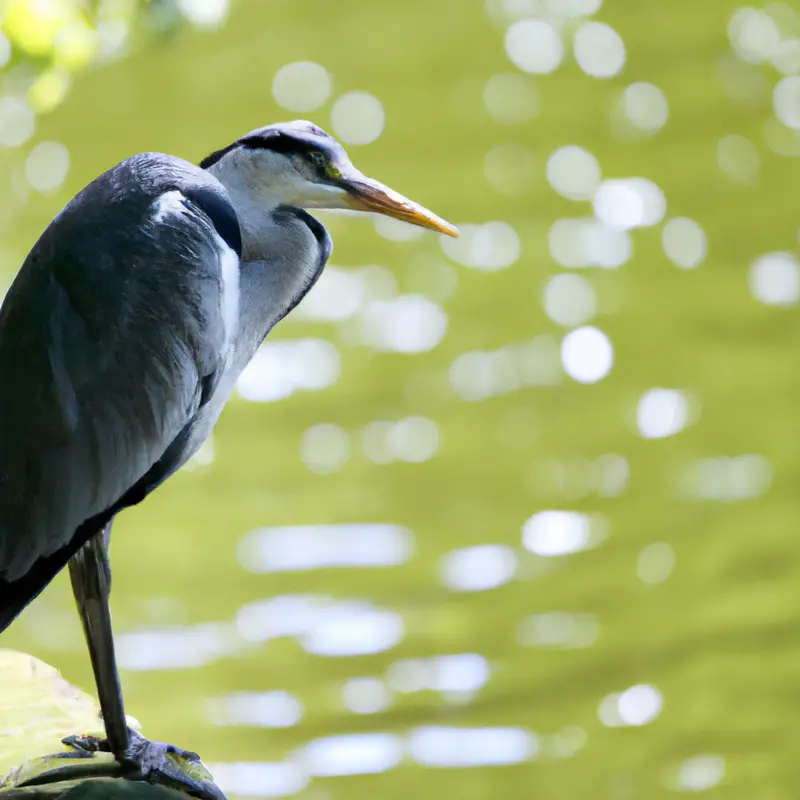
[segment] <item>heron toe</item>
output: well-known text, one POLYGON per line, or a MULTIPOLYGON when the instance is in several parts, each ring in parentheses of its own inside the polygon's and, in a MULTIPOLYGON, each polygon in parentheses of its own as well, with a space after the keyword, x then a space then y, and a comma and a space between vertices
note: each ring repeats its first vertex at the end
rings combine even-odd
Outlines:
MULTIPOLYGON (((215 783, 210 773, 197 753, 181 749, 171 744, 150 741, 133 729, 129 729, 130 744, 122 760, 122 766, 131 770, 134 775, 151 783, 165 786, 182 791, 201 800, 226 800, 225 796, 215 783)), ((111 752, 108 741, 92 736, 83 736, 77 735, 64 738, 64 743, 78 750, 89 753, 98 752, 111 752)))

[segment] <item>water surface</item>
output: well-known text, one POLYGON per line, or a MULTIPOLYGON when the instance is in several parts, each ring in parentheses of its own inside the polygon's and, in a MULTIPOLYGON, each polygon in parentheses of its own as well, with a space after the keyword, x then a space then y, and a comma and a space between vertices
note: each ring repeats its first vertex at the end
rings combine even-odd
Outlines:
MULTIPOLYGON (((67 183, 53 196, 32 196, 3 243, 8 278, 51 217, 88 180, 127 154, 154 148, 196 160, 253 127, 305 116, 342 137, 358 166, 463 227, 460 243, 354 217, 326 215, 336 246, 328 272, 310 297, 269 339, 199 458, 115 526, 113 608, 128 708, 149 735, 200 751, 232 796, 347 797, 657 798, 694 790, 725 798, 789 798, 795 793, 800 610, 798 604, 798 293, 798 145, 800 21, 795 10, 781 3, 743 13, 736 2, 532 2, 339 3, 240 0, 221 32, 187 32, 80 78, 65 105, 40 121, 35 141, 61 141, 72 158, 67 183)), ((65 578, 61 576, 5 636, 2 644, 36 653, 88 689, 92 676, 65 578)))

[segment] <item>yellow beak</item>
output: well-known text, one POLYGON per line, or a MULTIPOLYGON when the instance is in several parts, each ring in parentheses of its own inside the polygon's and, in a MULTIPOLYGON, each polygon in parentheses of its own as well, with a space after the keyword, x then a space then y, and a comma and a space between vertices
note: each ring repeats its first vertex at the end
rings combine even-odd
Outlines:
POLYGON ((439 232, 455 238, 460 236, 457 228, 425 208, 382 184, 359 173, 356 177, 344 176, 341 184, 348 192, 346 202, 354 210, 378 213, 418 226, 439 232))

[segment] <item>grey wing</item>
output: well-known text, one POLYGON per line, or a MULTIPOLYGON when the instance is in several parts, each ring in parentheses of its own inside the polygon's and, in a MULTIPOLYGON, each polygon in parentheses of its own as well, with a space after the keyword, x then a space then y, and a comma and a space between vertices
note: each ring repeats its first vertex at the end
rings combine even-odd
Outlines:
POLYGON ((224 368, 236 323, 238 223, 223 188, 206 173, 180 160, 147 154, 124 162, 98 179, 74 199, 54 221, 31 252, 0 309, 0 587, 25 577, 38 561, 55 555, 64 562, 71 552, 70 544, 81 525, 124 503, 123 498, 157 465, 212 392, 224 368))

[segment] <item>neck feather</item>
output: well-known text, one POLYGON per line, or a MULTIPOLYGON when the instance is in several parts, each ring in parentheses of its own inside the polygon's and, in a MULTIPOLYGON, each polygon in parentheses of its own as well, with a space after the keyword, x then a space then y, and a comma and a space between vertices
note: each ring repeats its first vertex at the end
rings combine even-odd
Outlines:
POLYGON ((278 233, 274 216, 275 209, 282 203, 277 192, 271 197, 268 187, 256 184, 249 170, 242 169, 235 150, 209 167, 208 172, 218 179, 226 189, 239 221, 242 238, 242 261, 265 259, 274 245, 278 233))
POLYGON ((252 170, 243 169, 243 165, 232 160, 235 150, 207 168, 225 186, 238 219, 242 238, 242 254, 240 272, 240 335, 237 359, 246 362, 271 328, 299 302, 317 279, 332 249, 330 238, 320 222, 301 209, 280 200, 277 192, 256 181, 252 170))

